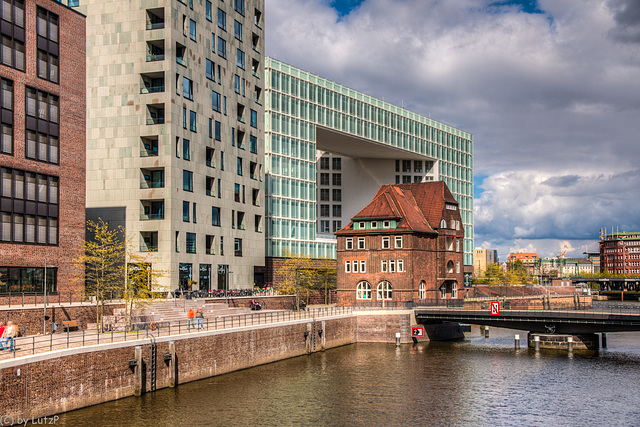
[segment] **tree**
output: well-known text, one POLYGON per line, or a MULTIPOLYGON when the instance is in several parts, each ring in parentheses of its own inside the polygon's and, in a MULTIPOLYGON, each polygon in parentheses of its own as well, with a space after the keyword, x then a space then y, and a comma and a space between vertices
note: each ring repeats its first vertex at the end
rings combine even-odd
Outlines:
POLYGON ((281 281, 277 288, 280 294, 284 294, 302 296, 308 305, 310 297, 311 290, 320 290, 324 289, 325 295, 325 304, 328 300, 328 291, 335 288, 335 280, 336 274, 335 261, 326 259, 313 259, 309 256, 296 254, 286 251, 284 256, 288 258, 278 272, 281 277, 281 281))
POLYGON ((74 261, 85 266, 85 292, 94 299, 96 306, 96 319, 98 331, 103 331, 104 308, 106 301, 115 297, 123 298, 125 305, 125 321, 130 327, 132 312, 141 306, 152 297, 151 291, 158 278, 163 277, 166 273, 160 270, 152 268, 152 261, 150 256, 146 256, 134 250, 133 244, 126 237, 124 227, 110 227, 108 223, 100 218, 97 222, 87 220, 87 230, 90 238, 85 241, 84 252, 74 261))

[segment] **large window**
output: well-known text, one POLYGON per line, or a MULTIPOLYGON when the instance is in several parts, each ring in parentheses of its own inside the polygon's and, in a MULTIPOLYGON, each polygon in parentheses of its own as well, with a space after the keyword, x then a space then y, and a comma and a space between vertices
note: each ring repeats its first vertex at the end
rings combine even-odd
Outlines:
POLYGON ((1 79, 0 84, 0 104, 1 108, 0 117, 1 122, 0 143, 0 153, 7 154, 13 154, 13 126, 14 116, 13 107, 14 103, 13 96, 13 82, 6 79, 1 79))
MULTIPOLYGON (((9 293, 34 292, 43 293, 43 286, 45 279, 45 271, 44 267, 26 268, 4 267, 0 267, 0 294, 9 293)), ((57 268, 49 266, 46 270, 46 284, 47 293, 52 293, 57 292, 57 268)))
POLYGON ((38 48, 37 53, 37 71, 38 77, 57 83, 59 80, 59 46, 58 44, 59 40, 58 15, 52 13, 38 6, 37 11, 37 29, 38 39, 37 44, 38 48))
POLYGON ((418 292, 418 298, 422 300, 426 299, 426 285, 424 281, 421 281, 419 285, 418 292))
POLYGON ((221 215, 220 208, 218 207, 212 207, 212 225, 215 226, 220 226, 221 224, 221 215))
POLYGON ((356 294, 356 299, 371 299, 372 297, 372 290, 371 286, 368 282, 364 281, 362 281, 357 285, 356 294))
POLYGON ((245 55, 243 51, 239 49, 237 49, 237 67, 242 68, 240 69, 245 69, 245 55))
POLYGON ((191 192, 193 192, 193 172, 185 170, 183 170, 183 190, 191 192))
POLYGON ((220 95, 218 92, 214 91, 212 91, 212 108, 214 111, 221 112, 220 95))
POLYGON ((25 21, 24 0, 2 0, 2 7, 0 11, 2 22, 2 49, 0 49, 0 60, 3 65, 15 68, 25 72, 25 21))
POLYGON ((196 254, 196 234, 194 233, 186 233, 186 253, 196 254))
POLYGON ((245 11, 244 6, 244 0, 234 0, 234 7, 235 11, 244 16, 245 11))
POLYGON ((380 282, 377 288, 377 299, 380 300, 392 300, 393 295, 392 292, 392 287, 390 283, 386 281, 381 281, 383 282, 380 282))
POLYGON ((0 241, 50 245, 58 245, 59 190, 58 178, 51 176, 7 168, 1 168, 0 191, 1 198, 0 209, 0 241))
POLYGON ((207 59, 206 60, 206 77, 211 80, 215 82, 215 65, 211 60, 207 59))
POLYGON ((183 95, 186 99, 193 100, 193 84, 192 80, 188 79, 187 77, 183 77, 183 95))
POLYGON ((26 138, 25 157, 56 164, 59 163, 59 97, 28 87, 25 88, 26 98, 26 138))
POLYGON ((226 58, 226 40, 220 37, 218 37, 218 55, 223 58, 226 58))
POLYGON ((242 24, 236 20, 234 20, 234 34, 235 38, 241 41, 242 41, 242 24))
POLYGON ((217 14, 218 18, 217 24, 219 28, 226 31, 226 14, 223 10, 219 9, 218 10, 217 14))

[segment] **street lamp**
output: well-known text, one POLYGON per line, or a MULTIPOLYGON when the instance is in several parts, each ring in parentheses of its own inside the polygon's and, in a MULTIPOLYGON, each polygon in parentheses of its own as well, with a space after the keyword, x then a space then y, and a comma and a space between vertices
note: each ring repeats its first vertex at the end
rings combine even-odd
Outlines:
POLYGON ((46 335, 46 322, 47 318, 46 314, 47 296, 47 290, 46 288, 47 282, 46 278, 47 274, 47 268, 54 268, 54 266, 51 266, 47 265, 47 260, 45 257, 44 272, 43 287, 44 297, 43 304, 44 308, 43 321, 43 335, 46 335))
POLYGON ((228 305, 228 292, 230 275, 234 272, 227 270, 227 280, 225 280, 225 296, 227 307, 228 305))

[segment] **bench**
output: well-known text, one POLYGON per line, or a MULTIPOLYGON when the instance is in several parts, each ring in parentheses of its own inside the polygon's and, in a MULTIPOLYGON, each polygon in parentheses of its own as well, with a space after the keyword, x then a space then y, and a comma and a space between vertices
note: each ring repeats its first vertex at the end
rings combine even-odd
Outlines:
POLYGON ((65 321, 63 319, 62 323, 63 327, 63 332, 66 327, 66 331, 69 332, 70 328, 75 328, 73 329, 78 330, 80 328, 79 323, 77 320, 73 320, 65 321))

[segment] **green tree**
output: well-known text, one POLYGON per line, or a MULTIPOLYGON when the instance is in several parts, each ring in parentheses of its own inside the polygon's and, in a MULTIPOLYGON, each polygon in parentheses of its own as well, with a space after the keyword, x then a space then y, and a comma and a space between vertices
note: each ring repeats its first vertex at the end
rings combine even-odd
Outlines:
POLYGON ((311 290, 324 290, 326 303, 328 300, 328 294, 331 289, 335 289, 335 280, 336 274, 335 261, 324 259, 314 259, 309 256, 291 253, 287 251, 284 255, 288 258, 283 265, 278 271, 281 279, 277 289, 280 294, 295 295, 309 303, 311 290))

